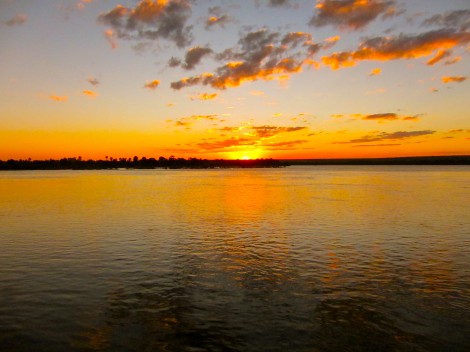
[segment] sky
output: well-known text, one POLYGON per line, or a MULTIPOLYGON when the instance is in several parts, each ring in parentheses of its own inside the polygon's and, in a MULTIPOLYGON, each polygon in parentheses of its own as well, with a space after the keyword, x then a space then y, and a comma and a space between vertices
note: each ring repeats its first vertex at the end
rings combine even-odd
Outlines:
POLYGON ((256 158, 300 159, 442 155, 470 155, 470 0, 243 0, 0 0, 0 160, 76 157, 100 159, 107 157, 183 157, 239 159, 256 158))

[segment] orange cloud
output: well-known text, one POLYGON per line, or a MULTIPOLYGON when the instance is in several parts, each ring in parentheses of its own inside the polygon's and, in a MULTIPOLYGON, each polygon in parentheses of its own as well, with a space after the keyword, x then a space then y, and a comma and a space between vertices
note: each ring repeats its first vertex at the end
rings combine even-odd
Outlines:
POLYGON ((467 80, 469 78, 465 76, 443 76, 441 79, 442 82, 445 83, 450 83, 454 82, 457 83, 461 83, 467 80))
POLYGON ((198 99, 203 101, 207 100, 211 100, 215 99, 218 95, 217 93, 202 93, 197 96, 198 99))
POLYGON ((395 113, 379 113, 375 114, 370 114, 368 115, 362 114, 340 115, 342 114, 332 115, 332 117, 337 118, 342 118, 346 116, 349 116, 353 118, 368 121, 386 122, 391 121, 400 121, 398 120, 407 121, 415 121, 419 120, 419 119, 418 115, 412 116, 401 116, 395 113))
POLYGON ((50 95, 49 98, 50 99, 57 102, 64 102, 68 100, 68 97, 66 96, 60 96, 54 95, 50 95))
POLYGON ((110 29, 106 30, 105 29, 104 34, 106 39, 110 45, 112 49, 116 49, 118 46, 116 40, 116 36, 114 31, 110 29))
POLYGON ((372 69, 369 75, 370 76, 376 76, 380 75, 382 71, 381 68, 376 68, 372 69))
POLYGON ((443 58, 438 56, 442 51, 446 51, 440 55, 445 56, 448 50, 458 46, 462 46, 470 42, 470 33, 446 29, 431 31, 416 35, 401 35, 393 37, 376 37, 368 39, 361 43, 357 51, 333 53, 331 56, 326 56, 322 58, 323 63, 334 70, 344 67, 348 67, 355 66, 358 61, 368 60, 385 61, 401 59, 414 59, 429 56, 437 52, 437 55, 431 60, 431 64, 436 62, 443 58))
POLYGON ((160 82, 159 80, 152 80, 154 81, 147 82, 144 84, 144 88, 152 90, 154 90, 159 86, 160 82))
POLYGON ((448 57, 451 55, 451 51, 447 50, 441 50, 435 55, 436 56, 427 61, 427 65, 431 66, 439 62, 443 59, 448 57))
POLYGON ((184 117, 177 119, 179 120, 167 120, 168 123, 173 123, 178 127, 188 127, 194 125, 196 121, 205 120, 217 122, 220 122, 225 121, 217 117, 217 115, 193 115, 191 116, 184 117))
POLYGON ((96 98, 98 95, 99 94, 95 92, 90 90, 83 90, 82 93, 84 95, 91 98, 96 98))

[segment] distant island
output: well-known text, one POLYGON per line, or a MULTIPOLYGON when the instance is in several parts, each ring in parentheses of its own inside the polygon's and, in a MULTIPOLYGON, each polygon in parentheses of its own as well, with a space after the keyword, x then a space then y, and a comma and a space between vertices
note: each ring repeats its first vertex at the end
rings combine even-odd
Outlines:
POLYGON ((470 165, 470 155, 462 156, 435 156, 413 157, 373 158, 324 159, 286 159, 282 160, 270 159, 235 160, 215 159, 211 160, 198 158, 178 158, 171 156, 168 158, 163 157, 155 158, 138 157, 128 158, 108 158, 96 160, 90 159, 85 160, 80 157, 42 160, 22 159, 17 160, 11 159, 4 161, 0 160, 0 170, 86 170, 109 169, 153 169, 157 168, 174 169, 200 169, 223 168, 276 168, 285 167, 293 165, 470 165))

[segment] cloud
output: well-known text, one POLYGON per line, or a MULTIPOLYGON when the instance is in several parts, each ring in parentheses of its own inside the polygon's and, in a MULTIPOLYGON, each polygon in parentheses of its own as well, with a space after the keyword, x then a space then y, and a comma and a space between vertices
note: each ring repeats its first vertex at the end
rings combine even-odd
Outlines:
POLYGON ((304 63, 318 51, 323 45, 313 43, 311 34, 300 32, 293 32, 282 36, 278 33, 263 29, 257 31, 249 32, 242 36, 235 48, 228 49, 216 55, 216 59, 226 62, 217 68, 214 73, 206 73, 182 79, 171 84, 172 88, 178 90, 185 87, 196 85, 209 85, 217 89, 224 89, 238 86, 245 82, 260 80, 286 79, 293 73, 300 72, 304 63))
POLYGON ((194 69, 197 64, 199 64, 203 57, 208 55, 212 53, 213 52, 211 48, 198 46, 192 48, 188 50, 185 56, 184 63, 181 64, 182 68, 189 70, 194 69))
POLYGON ((93 77, 89 77, 88 79, 87 77, 87 83, 88 81, 91 85, 96 86, 100 84, 98 83, 100 83, 98 79, 93 77))
POLYGON ((391 121, 415 121, 419 120, 419 115, 409 116, 401 116, 395 113, 386 112, 388 113, 384 113, 368 114, 369 115, 361 114, 354 114, 348 115, 336 114, 331 116, 334 118, 343 118, 347 116, 357 119, 368 121, 386 122, 391 121))
POLYGON ((172 123, 174 123, 175 126, 180 127, 188 127, 194 125, 197 121, 204 120, 219 122, 224 121, 217 117, 219 116, 212 114, 214 115, 195 115, 184 117, 182 117, 176 120, 167 120, 167 122, 172 123))
POLYGON ((253 132, 254 130, 254 135, 260 138, 270 138, 280 134, 283 133, 295 132, 306 129, 306 127, 287 127, 271 126, 265 125, 263 126, 251 126, 250 128, 253 132))
POLYGON ((273 7, 277 7, 290 6, 290 1, 288 0, 268 0, 268 5, 273 7))
POLYGON ((402 144, 396 143, 387 143, 385 144, 374 144, 358 145, 352 146, 355 147, 383 147, 398 146, 402 144))
POLYGON ((376 76, 380 75, 382 71, 381 68, 374 68, 374 70, 373 68, 369 74, 369 76, 376 76))
POLYGON ((163 39, 171 41, 181 48, 188 45, 192 40, 191 27, 186 24, 191 14, 191 5, 189 0, 140 0, 133 9, 120 5, 106 13, 101 14, 98 18, 99 23, 113 27, 118 38, 140 40, 152 40, 163 39))
POLYGON ((267 149, 268 150, 281 149, 283 148, 290 149, 297 145, 308 142, 305 140, 301 140, 274 142, 268 142, 266 141, 281 134, 289 133, 303 130, 307 128, 305 127, 266 126, 250 126, 232 127, 228 126, 216 129, 215 130, 223 133, 219 136, 226 136, 226 133, 235 133, 239 134, 225 139, 212 141, 205 140, 202 142, 195 144, 204 150, 217 151, 223 151, 227 149, 243 146, 255 146, 267 149))
POLYGON ((435 131, 429 130, 423 130, 421 131, 401 131, 389 133, 385 132, 377 132, 373 134, 364 136, 360 138, 347 141, 343 142, 334 142, 334 144, 350 144, 361 143, 378 142, 386 140, 402 140, 411 138, 416 137, 430 135, 436 132, 435 131))
POLYGON ((451 51, 447 50, 439 50, 436 55, 432 58, 427 61, 427 65, 431 66, 439 62, 445 58, 449 57, 451 55, 451 51))
POLYGON ((387 61, 401 59, 412 59, 429 56, 437 52, 434 60, 440 61, 439 54, 442 50, 448 50, 458 46, 462 46, 470 42, 470 33, 457 31, 450 29, 440 29, 442 30, 431 31, 416 35, 404 35, 385 37, 376 37, 370 38, 361 43, 356 51, 336 52, 329 56, 321 57, 324 64, 335 70, 344 67, 348 67, 355 66, 359 61, 366 60, 387 61))
POLYGON ((432 17, 428 18, 422 22, 422 25, 427 26, 439 26, 449 28, 456 28, 463 31, 470 29, 470 9, 463 10, 458 10, 432 16, 432 17))
POLYGON ((68 96, 64 96, 50 95, 48 98, 51 100, 58 102, 66 102, 68 100, 68 96))
MULTIPOLYGON (((218 95, 217 93, 204 93, 197 95, 197 99, 202 101, 211 100, 215 99, 218 95)), ((192 100, 194 100, 193 98, 192 100)))
POLYGON ((294 140, 290 141, 280 142, 275 143, 263 144, 264 149, 271 150, 283 150, 296 149, 294 148, 300 145, 308 142, 308 140, 294 140))
POLYGON ((251 146, 256 145, 256 141, 250 138, 240 137, 233 137, 219 141, 209 142, 206 141, 197 143, 195 145, 204 150, 209 151, 214 151, 223 150, 229 148, 237 147, 242 146, 251 146))
POLYGON ((444 64, 447 65, 451 65, 456 63, 460 61, 461 59, 461 57, 454 57, 454 58, 447 60, 446 60, 444 64))
POLYGON ((91 98, 96 98, 98 95, 99 94, 95 92, 90 90, 83 90, 82 93, 84 95, 91 98))
POLYGON ((159 86, 160 82, 159 80, 153 80, 149 82, 147 82, 144 84, 144 88, 152 90, 154 90, 159 86))
POLYGON ((4 23, 8 26, 12 26, 21 25, 27 22, 27 16, 24 14, 17 14, 5 22, 4 23))
POLYGON ((80 10, 83 10, 85 8, 86 4, 88 4, 94 2, 94 0, 81 0, 76 3, 76 8, 80 10))
POLYGON ((316 6, 317 12, 310 21, 311 25, 318 27, 330 25, 337 26, 342 29, 348 29, 357 30, 366 26, 375 19, 379 17, 385 18, 393 16, 397 14, 394 0, 387 1, 379 0, 318 0, 316 6))
POLYGON ((116 40, 116 35, 114 31, 110 29, 106 30, 105 29, 104 34, 106 39, 110 45, 112 49, 116 49, 118 46, 116 40))
POLYGON ((443 76, 441 79, 442 82, 445 83, 450 83, 454 82, 457 83, 461 83, 467 80, 469 78, 465 76, 443 76))
POLYGON ((215 26, 219 26, 223 28, 224 28, 225 24, 230 22, 232 20, 231 19, 227 14, 223 13, 222 9, 218 6, 215 6, 208 9, 209 16, 207 20, 206 19, 205 28, 208 30, 215 26))

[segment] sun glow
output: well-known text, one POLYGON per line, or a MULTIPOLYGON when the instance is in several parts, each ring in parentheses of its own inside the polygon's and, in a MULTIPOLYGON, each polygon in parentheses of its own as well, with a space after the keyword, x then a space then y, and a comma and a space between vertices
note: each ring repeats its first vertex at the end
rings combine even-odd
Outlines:
POLYGON ((247 149, 245 150, 241 150, 228 153, 225 154, 224 157, 229 159, 236 160, 250 160, 259 159, 264 157, 264 150, 260 149, 247 149))

